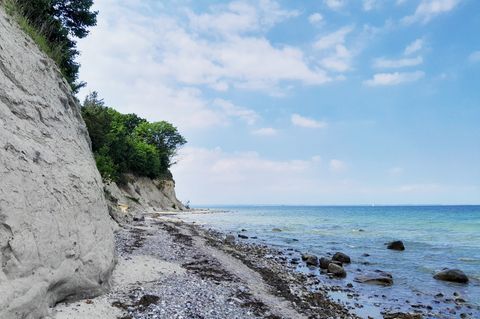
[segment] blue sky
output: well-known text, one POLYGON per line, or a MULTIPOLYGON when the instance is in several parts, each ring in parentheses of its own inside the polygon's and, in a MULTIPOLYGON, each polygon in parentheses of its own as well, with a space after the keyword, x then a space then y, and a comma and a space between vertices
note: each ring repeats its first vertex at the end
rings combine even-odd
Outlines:
POLYGON ((123 112, 134 112, 152 121, 167 120, 178 126, 190 143, 179 152, 178 164, 173 167, 179 197, 196 205, 223 204, 480 204, 480 2, 473 0, 405 0, 227 1, 209 1, 97 0, 95 6, 100 11, 98 26, 80 44, 81 79, 89 83, 79 96, 97 90, 108 104, 123 112))

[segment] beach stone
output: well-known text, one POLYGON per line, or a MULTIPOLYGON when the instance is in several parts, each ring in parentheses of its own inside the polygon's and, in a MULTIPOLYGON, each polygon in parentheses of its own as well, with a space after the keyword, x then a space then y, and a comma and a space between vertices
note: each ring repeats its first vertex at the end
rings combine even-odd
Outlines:
POLYGON ((319 261, 320 268, 323 269, 328 269, 328 266, 331 262, 331 260, 325 257, 321 257, 319 261))
POLYGON ((435 278, 435 279, 445 281, 461 283, 468 283, 469 280, 465 273, 458 269, 446 269, 440 272, 439 272, 432 277, 435 278))
POLYGON ((140 214, 138 215, 137 215, 133 217, 133 221, 140 222, 146 221, 145 220, 145 216, 140 214))
POLYGON ((243 239, 247 239, 250 237, 247 236, 242 234, 238 234, 238 237, 243 239))
POLYGON ((337 277, 343 278, 346 277, 346 272, 344 268, 334 263, 330 263, 328 266, 328 272, 332 274, 337 277))
POLYGON ((357 276, 354 280, 356 282, 368 284, 387 286, 389 286, 393 285, 393 278, 391 274, 384 272, 376 272, 378 273, 374 273, 357 276))
POLYGON ((405 247, 403 242, 401 241, 392 241, 387 244, 387 248, 392 250, 403 251, 405 250, 405 247))
POLYGON ((418 314, 403 313, 397 312, 399 313, 388 313, 384 314, 384 319, 422 319, 422 315, 418 314))
POLYGON ((225 239, 225 243, 227 244, 231 244, 229 245, 235 244, 235 236, 230 234, 231 235, 227 235, 225 239))
POLYGON ((332 261, 337 261, 343 263, 350 263, 351 261, 350 257, 347 255, 341 252, 336 252, 332 258, 332 261))
POLYGON ((310 254, 304 254, 301 256, 303 261, 305 262, 307 266, 317 266, 318 264, 318 257, 314 255, 310 254))

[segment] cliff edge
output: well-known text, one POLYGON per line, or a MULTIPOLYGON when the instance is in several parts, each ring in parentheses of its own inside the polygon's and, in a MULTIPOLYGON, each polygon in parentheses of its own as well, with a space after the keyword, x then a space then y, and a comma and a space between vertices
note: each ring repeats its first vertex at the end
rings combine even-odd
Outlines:
POLYGON ((80 107, 58 69, 16 25, 0 7, 0 267, 0 318, 39 318, 47 314, 49 306, 63 300, 69 300, 99 294, 107 287, 114 262, 113 227, 103 193, 103 185, 91 153, 88 134, 80 113, 80 107))

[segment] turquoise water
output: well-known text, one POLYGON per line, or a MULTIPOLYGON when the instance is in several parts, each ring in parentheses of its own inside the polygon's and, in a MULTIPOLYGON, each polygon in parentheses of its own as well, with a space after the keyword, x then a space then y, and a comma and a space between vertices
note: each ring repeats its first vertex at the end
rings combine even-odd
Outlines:
MULTIPOLYGON (((242 229, 248 230, 243 234, 259 237, 255 241, 265 243, 281 249, 293 249, 303 252, 308 252, 323 256, 330 252, 342 251, 351 256, 353 263, 346 269, 350 272, 367 271, 378 269, 391 273, 394 277, 395 285, 387 288, 356 284, 356 288, 361 291, 366 290, 372 294, 382 294, 403 304, 407 300, 436 308, 443 307, 446 312, 452 305, 435 302, 433 296, 440 292, 451 299, 456 292, 472 306, 474 317, 480 318, 480 313, 477 308, 480 304, 480 206, 430 206, 338 207, 300 207, 280 206, 274 207, 245 206, 241 207, 220 207, 226 212, 198 215, 189 215, 186 219, 208 225, 225 232, 238 232, 242 229), (471 281, 467 286, 442 282, 432 279, 433 274, 444 268, 460 268, 470 277, 471 281), (402 240, 407 248, 403 253, 386 249, 384 243, 392 240, 402 240), (273 232, 272 228, 279 228, 282 232, 273 232), (364 257, 365 252, 371 256, 364 257)), ((382 300, 386 307, 394 307, 392 303, 382 300)), ((351 282, 351 278, 346 278, 343 283, 351 282)))

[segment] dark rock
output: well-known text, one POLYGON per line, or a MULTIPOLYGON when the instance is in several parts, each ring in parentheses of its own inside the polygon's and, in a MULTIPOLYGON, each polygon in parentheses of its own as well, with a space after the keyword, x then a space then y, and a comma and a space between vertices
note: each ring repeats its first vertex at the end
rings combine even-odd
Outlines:
POLYGON ((314 255, 308 254, 304 254, 301 256, 303 261, 305 262, 307 266, 317 266, 318 264, 318 257, 314 255))
POLYGON ((328 272, 332 274, 336 277, 338 277, 342 278, 346 277, 346 272, 344 268, 334 263, 330 263, 328 266, 328 272))
POLYGON ((364 257, 368 257, 371 255, 367 253, 365 253, 361 255, 364 257))
POLYGON ((461 270, 455 269, 446 269, 434 275, 433 279, 434 278, 438 280, 453 282, 462 283, 468 283, 469 280, 467 276, 461 270))
POLYGON ((238 237, 244 239, 248 239, 249 237, 245 235, 239 234, 238 233, 238 237))
POLYGON ((319 261, 320 268, 323 269, 328 269, 328 266, 331 262, 331 260, 327 258, 323 257, 321 257, 319 261))
POLYGON ((343 263, 350 263, 351 261, 350 257, 344 253, 338 252, 337 253, 336 252, 332 258, 332 261, 337 261, 343 263))
POLYGON ((246 232, 248 230, 244 229, 241 229, 241 232, 246 232))
POLYGON ((422 316, 419 314, 402 313, 398 312, 400 313, 387 313, 383 315, 383 318, 386 319, 422 319, 422 316))
POLYGON ((362 275, 358 276, 353 280, 360 283, 372 284, 376 285, 389 286, 393 285, 393 279, 392 275, 384 272, 378 273, 379 272, 370 274, 362 275))
POLYGON ((273 227, 272 232, 281 232, 282 230, 278 228, 274 228, 273 227))
POLYGON ((402 241, 393 241, 387 244, 387 248, 392 250, 403 251, 405 250, 405 247, 402 241))
POLYGON ((137 215, 133 217, 133 221, 140 222, 146 221, 145 220, 145 216, 143 215, 137 215))
POLYGON ((290 261, 291 264, 296 264, 294 265, 299 264, 299 259, 297 258, 292 258, 290 261))

